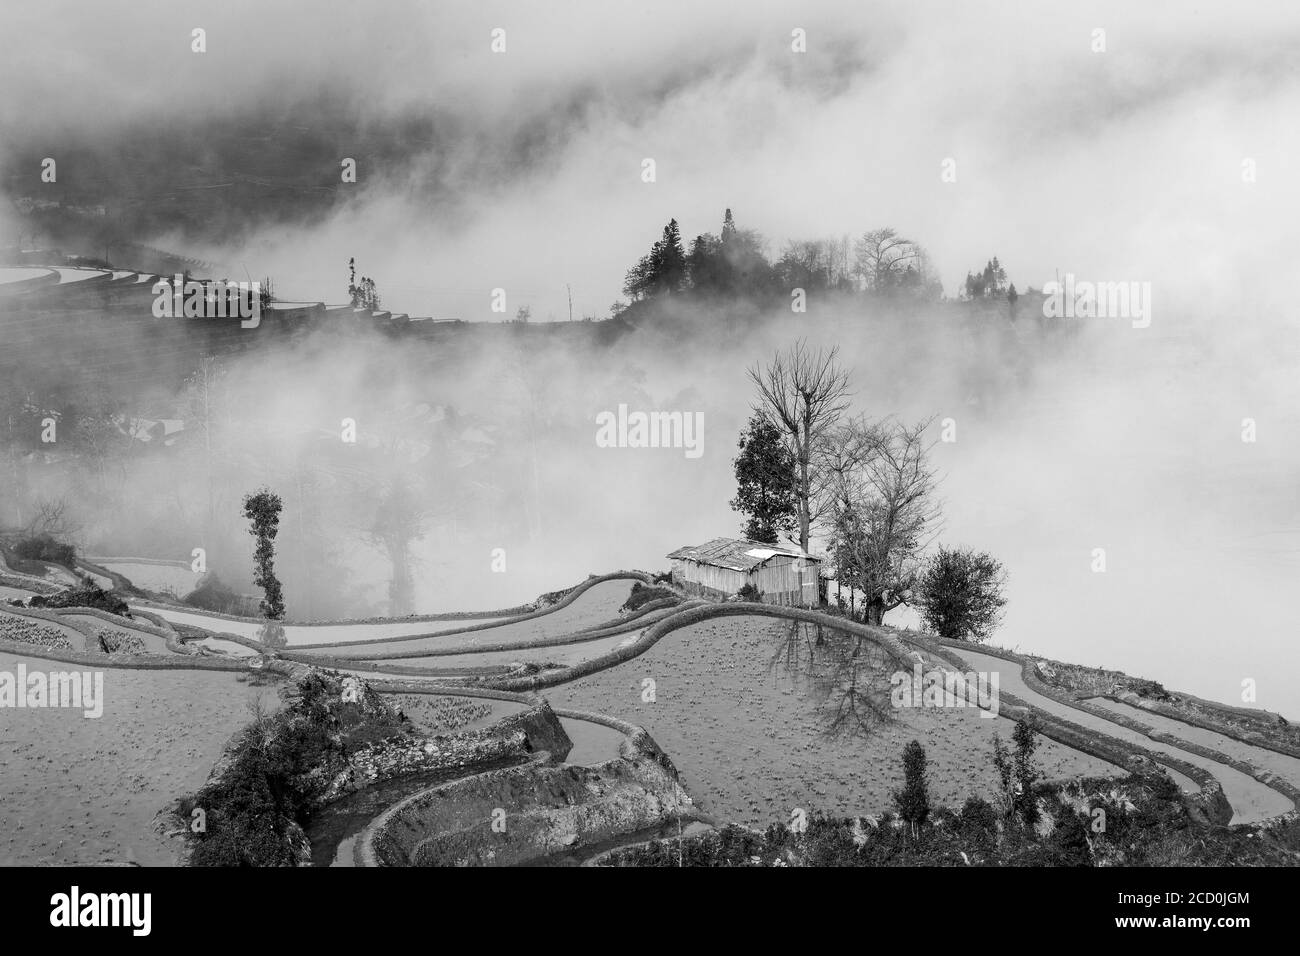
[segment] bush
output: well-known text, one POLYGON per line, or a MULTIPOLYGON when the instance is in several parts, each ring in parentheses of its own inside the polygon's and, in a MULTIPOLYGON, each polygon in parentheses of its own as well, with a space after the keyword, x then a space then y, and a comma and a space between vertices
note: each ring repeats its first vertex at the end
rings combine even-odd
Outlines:
POLYGON ((998 624, 1005 601, 1001 594, 1006 575, 1000 563, 986 553, 960 549, 948 550, 941 547, 923 572, 916 588, 916 600, 926 627, 941 637, 953 640, 986 640, 998 624))
POLYGON ((256 607, 248 598, 237 593, 221 581, 215 573, 209 573, 198 587, 183 598, 183 603, 189 606, 224 614, 251 616, 256 607))
POLYGON ((670 589, 648 586, 640 582, 635 582, 628 598, 620 610, 634 612, 652 601, 667 598, 678 599, 678 595, 670 589))
POLYGON ((913 835, 917 834, 919 827, 925 823, 930 813, 930 805, 926 775, 926 754, 922 745, 914 739, 904 748, 903 759, 905 780, 904 787, 893 794, 893 801, 900 818, 911 825, 913 835))
POLYGON ((737 596, 741 601, 758 603, 762 601, 762 593, 752 582, 748 582, 737 592, 737 596))
POLYGON ((886 812, 875 827, 852 819, 828 819, 814 812, 800 834, 777 822, 761 833, 732 825, 678 841, 673 838, 613 852, 602 865, 677 866, 679 858, 685 866, 929 866, 1002 865, 1048 867, 1083 866, 1293 865, 1300 848, 1300 822, 1268 827, 1222 827, 1197 823, 1179 799, 1168 800, 1162 781, 1154 778, 1091 778, 1072 784, 1073 797, 1052 788, 1039 787, 1039 796, 1048 799, 1055 827, 1008 826, 999 834, 996 809, 980 797, 968 798, 959 815, 935 808, 928 825, 912 835, 906 827, 893 826, 894 814, 886 812), (1075 808, 1085 806, 1107 809, 1105 832, 1089 833, 1090 813, 1075 808))
POLYGON ((1027 826, 1033 826, 1039 818, 1035 788, 1040 775, 1033 763, 1032 758, 1037 746, 1035 732, 1027 721, 1017 721, 1013 732, 1014 752, 1008 752, 998 735, 994 735, 993 763, 998 773, 1007 812, 1017 814, 1027 826))
POLYGON ((1055 827, 1048 844, 1048 852, 1051 866, 1091 866, 1093 862, 1092 852, 1088 842, 1087 828, 1078 815, 1069 806, 1062 806, 1055 827))
POLYGON ((1040 775, 1033 763, 1032 758, 1037 745, 1035 732, 1027 721, 1017 721, 1013 736, 1016 747, 1014 758, 1014 765, 1016 781, 1016 798, 1015 805, 1026 825, 1032 825, 1037 822, 1038 811, 1035 788, 1040 775))
POLYGON ((313 670, 297 684, 297 698, 292 705, 274 716, 257 718, 239 737, 226 770, 195 795, 181 799, 180 808, 199 806, 206 810, 207 832, 197 835, 191 866, 295 866, 304 845, 303 830, 335 776, 346 767, 353 749, 402 731, 410 725, 365 684, 358 700, 344 700, 345 679, 313 670))
POLYGON ((841 821, 831 821, 814 818, 811 822, 803 840, 806 854, 806 865, 821 867, 843 867, 860 865, 858 848, 854 840, 852 829, 841 821))
POLYGON ((981 797, 971 796, 966 801, 960 813, 958 826, 963 836, 972 841, 982 848, 987 849, 996 844, 997 832, 997 815, 992 805, 981 797))
POLYGON ((85 586, 69 589, 50 595, 38 595, 31 598, 28 603, 30 607, 49 608, 95 608, 125 618, 130 618, 131 614, 127 604, 112 592, 106 592, 91 582, 85 586))
POLYGON ((47 533, 18 540, 12 549, 17 557, 28 560, 41 561, 62 565, 71 569, 75 567, 76 551, 73 545, 59 542, 47 533))

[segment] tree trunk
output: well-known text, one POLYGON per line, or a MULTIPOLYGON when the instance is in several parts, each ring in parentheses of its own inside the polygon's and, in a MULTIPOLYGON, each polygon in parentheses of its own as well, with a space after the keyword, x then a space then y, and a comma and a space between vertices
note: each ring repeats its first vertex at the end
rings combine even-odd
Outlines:
POLYGON ((884 603, 878 598, 874 598, 869 601, 864 601, 864 622, 871 625, 879 626, 883 625, 884 607, 884 603))
POLYGON ((800 544, 801 550, 807 553, 809 549, 810 515, 810 498, 811 494, 810 479, 810 466, 811 446, 810 423, 805 419, 799 458, 800 468, 800 507, 799 511, 800 525, 800 544))

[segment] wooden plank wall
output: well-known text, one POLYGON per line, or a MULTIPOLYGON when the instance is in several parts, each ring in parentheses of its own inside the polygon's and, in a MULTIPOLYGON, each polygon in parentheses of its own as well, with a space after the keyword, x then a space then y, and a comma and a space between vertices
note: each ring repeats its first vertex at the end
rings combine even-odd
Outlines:
POLYGON ((727 597, 734 596, 749 580, 759 589, 765 603, 800 606, 816 606, 818 600, 817 587, 817 563, 803 558, 777 556, 749 574, 682 559, 673 559, 672 574, 678 584, 688 588, 692 585, 706 590, 706 595, 727 597))

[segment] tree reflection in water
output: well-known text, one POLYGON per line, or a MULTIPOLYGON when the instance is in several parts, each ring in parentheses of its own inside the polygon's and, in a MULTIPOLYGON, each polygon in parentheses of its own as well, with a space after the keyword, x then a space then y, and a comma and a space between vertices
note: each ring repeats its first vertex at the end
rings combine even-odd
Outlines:
POLYGON ((898 669, 890 654, 875 641, 827 625, 790 621, 785 623, 768 667, 774 678, 782 673, 789 678, 796 689, 813 701, 822 724, 821 731, 825 736, 867 736, 878 726, 892 722, 895 717, 889 676, 898 669))

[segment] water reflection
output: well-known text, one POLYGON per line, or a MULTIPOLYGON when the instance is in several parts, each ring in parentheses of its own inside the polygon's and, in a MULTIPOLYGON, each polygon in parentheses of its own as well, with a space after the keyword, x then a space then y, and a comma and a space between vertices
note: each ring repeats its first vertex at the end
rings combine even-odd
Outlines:
POLYGON ((288 645, 286 632, 283 626, 275 621, 268 621, 259 628, 258 639, 265 647, 272 649, 282 649, 288 645))
POLYGON ((831 626, 790 621, 785 623, 769 665, 769 674, 786 676, 795 689, 813 701, 819 716, 821 733, 828 737, 868 736, 876 727, 894 720, 889 675, 898 668, 889 654, 874 641, 831 626))

